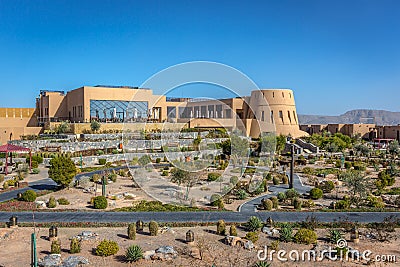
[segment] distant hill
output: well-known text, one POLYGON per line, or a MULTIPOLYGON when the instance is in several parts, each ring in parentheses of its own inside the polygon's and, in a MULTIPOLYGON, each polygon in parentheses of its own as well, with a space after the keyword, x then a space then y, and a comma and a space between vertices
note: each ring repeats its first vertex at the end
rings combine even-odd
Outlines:
POLYGON ((300 124, 318 124, 341 123, 346 124, 359 123, 374 123, 378 125, 396 125, 400 124, 400 112, 393 112, 382 110, 380 110, 356 109, 358 110, 352 110, 338 116, 309 115, 298 115, 300 124))

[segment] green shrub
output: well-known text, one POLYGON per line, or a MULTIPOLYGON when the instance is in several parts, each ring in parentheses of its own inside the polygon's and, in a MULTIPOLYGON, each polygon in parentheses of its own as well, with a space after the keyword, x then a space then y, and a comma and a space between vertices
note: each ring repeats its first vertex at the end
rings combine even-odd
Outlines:
MULTIPOLYGON (((32 155, 31 159, 33 160, 31 161, 35 161, 39 164, 42 164, 43 162, 43 157, 42 157, 38 155, 32 155)), ((26 163, 29 163, 30 159, 29 156, 27 156, 26 161, 26 163)))
POLYGON ((263 176, 265 180, 266 179, 267 181, 271 181, 273 179, 271 173, 269 172, 265 172, 263 176))
POLYGON ((296 197, 296 198, 293 199, 293 205, 296 210, 301 210, 302 206, 302 200, 296 197))
POLYGON ((169 175, 169 171, 167 170, 163 170, 161 176, 168 176, 169 175))
POLYGON ((32 174, 39 174, 40 173, 40 169, 38 168, 33 168, 32 170, 32 174))
POLYGON ((114 184, 117 180, 117 174, 113 173, 111 173, 108 175, 108 179, 112 181, 114 184))
POLYGON ((32 160, 31 165, 32 168, 38 168, 38 164, 39 165, 37 161, 32 160))
POLYGON ((37 193, 35 191, 31 190, 29 190, 25 191, 22 195, 22 200, 28 202, 33 202, 35 201, 37 197, 37 193))
POLYGON ((317 235, 314 231, 309 229, 302 228, 297 231, 297 232, 294 236, 294 241, 299 244, 307 244, 307 245, 311 244, 315 244, 317 240, 317 235))
POLYGON ((7 181, 3 183, 3 189, 5 190, 9 188, 9 184, 8 181, 7 181))
POLYGON ((285 224, 282 224, 280 231, 279 230, 280 234, 279 240, 282 242, 291 242, 293 238, 293 229, 291 225, 287 223, 283 223, 285 224))
POLYGON ((259 230, 263 225, 262 221, 257 217, 255 216, 251 216, 248 221, 245 226, 246 226, 246 229, 250 232, 254 232, 259 230))
POLYGON ((307 175, 315 175, 315 169, 310 167, 304 167, 302 170, 303 173, 307 175))
POLYGON ((365 171, 366 169, 366 165, 364 163, 360 162, 354 162, 353 164, 354 170, 365 171))
POLYGON ((337 209, 346 209, 350 208, 350 204, 349 200, 340 200, 336 202, 335 207, 337 209))
POLYGON ((156 158, 156 163, 160 163, 161 162, 161 158, 156 158))
POLYGON ((71 203, 67 200, 69 199, 63 198, 59 198, 57 201, 59 205, 68 205, 71 203))
POLYGON ((104 257, 108 257, 109 256, 114 255, 119 251, 119 247, 117 243, 117 242, 110 240, 104 240, 99 243, 95 250, 96 255, 104 257))
POLYGON ((230 232, 229 230, 230 236, 237 236, 237 230, 235 225, 231 225, 230 228, 230 232))
POLYGON ((99 158, 98 161, 99 165, 105 165, 107 162, 108 161, 104 158, 99 158))
POLYGON ((282 177, 282 183, 284 184, 288 184, 289 180, 287 176, 285 175, 283 176, 282 177))
POLYGON ((259 236, 258 232, 248 232, 245 237, 245 239, 252 241, 254 243, 256 243, 258 241, 259 237, 259 236))
POLYGON ((73 254, 80 253, 81 251, 81 242, 77 239, 79 238, 72 238, 70 244, 70 253, 73 254))
POLYGON ((319 199, 323 197, 323 191, 321 189, 317 188, 312 188, 309 193, 310 193, 310 197, 315 200, 319 199))
POLYGON ((270 267, 271 265, 271 263, 264 261, 260 261, 256 263, 255 263, 254 267, 270 267))
POLYGON ((134 223, 130 223, 128 226, 127 233, 128 231, 128 239, 133 240, 135 240, 136 236, 136 224, 134 223))
POLYGON ((207 181, 216 181, 221 175, 218 173, 209 173, 207 179, 207 181))
POLYGON ((128 247, 125 253, 125 257, 128 262, 135 262, 143 258, 143 251, 141 247, 137 245, 132 245, 128 247))
POLYGON ((106 209, 108 205, 108 202, 105 196, 96 196, 95 198, 94 196, 93 203, 93 207, 96 209, 106 209))
POLYGON ((55 208, 57 206, 57 202, 54 196, 51 196, 49 199, 48 203, 47 204, 48 208, 55 208))
POLYGON ((352 166, 351 162, 345 161, 344 166, 346 169, 350 169, 352 166))
POLYGON ((221 195, 217 194, 213 194, 212 196, 211 194, 210 200, 210 204, 213 206, 218 206, 218 201, 222 200, 221 199, 221 195))
POLYGON ((243 200, 247 198, 248 196, 247 192, 245 190, 241 189, 236 192, 236 196, 237 196, 239 200, 243 200))
POLYGON ((310 208, 315 207, 315 202, 313 200, 310 199, 302 201, 302 207, 306 208, 310 208))
POLYGON ((338 241, 343 238, 343 237, 340 231, 338 230, 330 230, 329 234, 330 232, 328 239, 329 237, 330 242, 333 244, 337 244, 338 241))
POLYGON ((284 202, 287 198, 286 199, 286 194, 282 192, 279 192, 277 195, 278 200, 282 202, 284 202))
POLYGON ((100 181, 101 177, 99 174, 93 174, 91 178, 92 181, 96 183, 100 181))
POLYGON ((274 196, 269 199, 272 201, 273 207, 274 209, 278 209, 279 207, 279 202, 277 197, 274 196))
POLYGON ((149 226, 150 237, 151 236, 157 236, 158 232, 158 223, 155 221, 150 221, 149 226))
POLYGON ((279 185, 280 183, 280 179, 278 177, 274 176, 273 179, 273 184, 275 185, 279 185))
POLYGON ((235 186, 237 184, 239 180, 237 176, 232 176, 230 179, 230 184, 234 185, 235 186))
POLYGON ((300 196, 299 195, 299 194, 295 189, 291 188, 293 189, 288 189, 285 193, 287 199, 293 199, 300 196))
POLYGON ((60 254, 61 252, 61 244, 59 240, 56 240, 52 241, 51 245, 51 249, 50 253, 53 254, 60 254))
POLYGON ((325 181, 321 183, 316 187, 322 190, 323 192, 327 193, 331 193, 332 191, 335 187, 334 183, 332 182, 334 181, 325 181))
POLYGON ((273 206, 273 202, 269 199, 263 199, 262 202, 263 208, 268 211, 272 210, 273 206))
POLYGON ((225 235, 226 231, 226 225, 224 220, 219 220, 217 223, 217 234, 220 235, 225 235))
POLYGON ((4 175, 2 174, 0 174, 0 183, 4 181, 4 175))
POLYGON ((118 174, 122 177, 126 177, 127 175, 126 171, 122 169, 121 168, 118 172, 118 174))

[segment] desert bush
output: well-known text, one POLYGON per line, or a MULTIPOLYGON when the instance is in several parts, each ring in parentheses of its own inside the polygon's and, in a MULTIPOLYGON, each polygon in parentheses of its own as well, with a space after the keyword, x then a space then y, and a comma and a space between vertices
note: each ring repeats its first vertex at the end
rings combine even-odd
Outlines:
POLYGON ((313 200, 309 199, 308 200, 304 200, 302 203, 302 207, 307 208, 311 208, 315 207, 315 202, 313 200))
POLYGON ((296 197, 296 198, 293 199, 293 205, 296 210, 301 210, 302 206, 302 200, 296 197))
POLYGON ((59 240, 56 240, 52 241, 51 245, 51 249, 50 253, 53 254, 60 254, 61 252, 61 244, 59 240))
POLYGON ((54 196, 51 196, 49 199, 48 204, 47 202, 47 207, 50 208, 55 208, 57 206, 57 202, 54 196))
POLYGON ((105 196, 96 196, 95 198, 94 196, 93 203, 93 207, 96 209, 106 209, 108 205, 108 204, 107 200, 105 196))
POLYGON ((342 233, 338 230, 332 229, 329 231, 329 235, 328 238, 332 244, 337 244, 338 241, 343 238, 342 233))
POLYGON ((99 165, 105 165, 107 162, 108 161, 104 158, 99 158, 98 161, 99 165))
POLYGON ((258 241, 259 237, 259 236, 258 232, 248 232, 245 237, 245 239, 252 241, 254 243, 256 243, 258 241))
POLYGON ((286 194, 282 192, 279 192, 277 195, 278 200, 282 202, 284 202, 287 198, 286 199, 286 194))
POLYGON ((37 197, 37 193, 35 191, 31 190, 29 190, 25 191, 22 195, 22 200, 28 202, 33 202, 35 201, 37 197))
POLYGON ((286 198, 290 200, 295 198, 300 196, 299 195, 299 194, 295 189, 291 188, 293 189, 289 189, 285 192, 286 198))
POLYGON ((151 236, 157 236, 158 232, 158 223, 155 221, 150 221, 149 226, 150 237, 151 236))
POLYGON ((130 223, 128 226, 127 233, 128 231, 128 239, 133 240, 135 240, 136 236, 136 224, 134 223, 130 223))
POLYGON ((39 174, 40 173, 40 169, 38 168, 33 168, 32 170, 32 174, 39 174))
POLYGON ((302 170, 303 173, 307 175, 315 175, 315 169, 310 167, 304 167, 302 170))
POLYGON ((108 179, 112 181, 114 184, 117 180, 117 174, 113 173, 111 173, 108 175, 108 179))
POLYGON ((278 209, 279 205, 279 202, 277 197, 274 196, 269 199, 272 201, 273 207, 274 209, 278 209))
POLYGON ((293 238, 293 229, 291 225, 287 223, 283 223, 279 232, 280 234, 279 240, 282 242, 291 242, 293 238))
POLYGON ((59 205, 68 205, 71 203, 67 200, 69 199, 63 198, 59 198, 57 201, 59 205))
POLYGON ((262 221, 257 217, 256 216, 252 216, 245 225, 246 229, 250 232, 254 232, 259 230, 263 225, 262 221))
POLYGON ((128 247, 125 253, 125 257, 128 262, 135 262, 143 258, 143 251, 141 247, 137 245, 132 245, 128 247))
POLYGON ((282 183, 284 184, 288 184, 289 180, 287 176, 285 175, 283 176, 282 177, 282 183))
POLYGON ((263 199, 262 202, 263 208, 268 211, 272 210, 273 206, 273 202, 269 199, 263 199))
POLYGON ((323 192, 327 193, 331 193, 332 191, 335 187, 334 183, 332 182, 334 181, 325 181, 321 183, 316 187, 322 190, 323 192))
POLYGON ((92 181, 96 183, 100 181, 101 177, 99 174, 93 174, 91 178, 92 181))
POLYGON ((238 199, 243 200, 247 198, 248 196, 247 192, 245 190, 241 189, 239 189, 236 193, 236 197, 237 195, 238 199))
POLYGON ((161 176, 168 176, 169 175, 169 171, 165 170, 163 170, 161 176))
POLYGON ((315 244, 317 240, 317 235, 315 232, 315 231, 308 229, 302 228, 297 231, 297 232, 294 236, 294 241, 299 244, 307 244, 307 245, 311 244, 315 244))
POLYGON ((239 180, 237 176, 232 176, 230 179, 230 185, 231 183, 234 187, 238 182, 239 180))
POLYGON ((309 193, 310 193, 310 197, 315 200, 319 199, 323 197, 323 191, 321 189, 317 188, 312 188, 309 193))
POLYGON ((207 177, 207 180, 210 181, 215 181, 220 177, 222 176, 218 173, 209 173, 207 177))
POLYGON ((71 254, 80 253, 81 251, 81 242, 77 239, 79 238, 72 238, 70 244, 70 252, 71 254))
POLYGON ((96 255, 104 257, 108 257, 109 256, 114 255, 119 251, 119 247, 116 241, 108 240, 105 239, 99 243, 95 250, 96 255))
POLYGON ((225 235, 226 231, 226 225, 224 220, 219 220, 217 223, 217 234, 220 235, 225 235))
POLYGON ((9 188, 9 186, 8 181, 7 181, 3 183, 3 189, 5 190, 9 188))
POLYGON ((222 197, 220 196, 222 195, 217 194, 213 194, 212 196, 211 194, 210 200, 210 204, 213 206, 218 206, 218 201, 220 201, 222 197))
POLYGON ((275 185, 279 185, 280 184, 280 180, 279 177, 274 176, 273 179, 273 184, 275 185))
POLYGON ((346 209, 350 208, 350 201, 346 199, 347 200, 340 200, 336 202, 335 208, 338 209, 346 209))
POLYGON ((228 232, 230 232, 230 236, 237 236, 237 230, 235 225, 231 225, 230 227, 230 231, 228 232))

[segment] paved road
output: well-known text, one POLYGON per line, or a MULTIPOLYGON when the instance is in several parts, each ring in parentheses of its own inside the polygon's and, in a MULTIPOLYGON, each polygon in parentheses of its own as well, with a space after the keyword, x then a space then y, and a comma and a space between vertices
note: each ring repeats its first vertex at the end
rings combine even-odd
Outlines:
MULTIPOLYGON (((288 185, 271 185, 273 186, 269 186, 269 193, 257 197, 244 203, 239 207, 238 211, 247 213, 251 212, 255 212, 256 208, 260 204, 262 199, 266 197, 276 196, 279 192, 283 192, 287 190, 289 188, 288 185)), ((311 189, 313 187, 308 186, 304 186, 301 181, 299 175, 295 174, 294 175, 294 180, 293 185, 294 189, 301 194, 303 194, 308 193, 311 189)))
POLYGON ((0 202, 2 202, 10 200, 16 198, 18 193, 22 193, 30 189, 34 190, 35 191, 48 190, 52 190, 56 188, 57 188, 57 184, 51 179, 49 178, 46 178, 32 182, 28 183, 28 187, 18 189, 3 193, 0 194, 0 202))
MULTIPOLYGON (((307 216, 314 215, 320 222, 332 222, 340 220, 340 218, 362 223, 375 222, 381 222, 386 217, 393 215, 400 219, 400 212, 383 212, 379 213, 365 212, 361 213, 353 212, 259 212, 255 213, 233 212, 34 212, 35 222, 133 222, 139 220, 146 222, 153 220, 160 222, 215 222, 222 218, 228 222, 246 222, 250 216, 256 216, 264 221, 269 217, 276 221, 293 222, 298 222, 306 220, 307 216)), ((32 222, 32 212, 0 212, 0 221, 7 222, 12 215, 16 215, 19 222, 32 222)))

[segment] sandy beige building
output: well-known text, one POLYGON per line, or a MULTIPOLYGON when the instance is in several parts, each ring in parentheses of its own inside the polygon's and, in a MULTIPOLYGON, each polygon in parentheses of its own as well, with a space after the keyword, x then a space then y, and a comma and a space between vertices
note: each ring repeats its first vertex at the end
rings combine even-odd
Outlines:
POLYGON ((277 134, 290 135, 297 138, 308 134, 300 130, 297 115, 293 91, 288 89, 265 89, 252 91, 250 96, 215 100, 211 99, 170 98, 162 95, 155 95, 151 89, 122 86, 84 86, 67 92, 42 90, 36 100, 36 109, 23 109, 23 111, 5 109, 0 115, 4 126, 8 128, 2 134, 3 141, 10 139, 9 132, 13 132, 12 139, 18 139, 21 135, 36 134, 40 132, 41 127, 47 128, 52 124, 63 121, 69 121, 72 125, 71 129, 76 133, 88 128, 91 121, 96 120, 104 125, 104 129, 120 128, 124 124, 137 125, 150 122, 157 124, 168 123, 198 128, 224 127, 230 130, 237 128, 245 132, 247 136, 256 137, 265 132, 276 132, 277 134), (19 121, 10 119, 16 117, 19 121))

